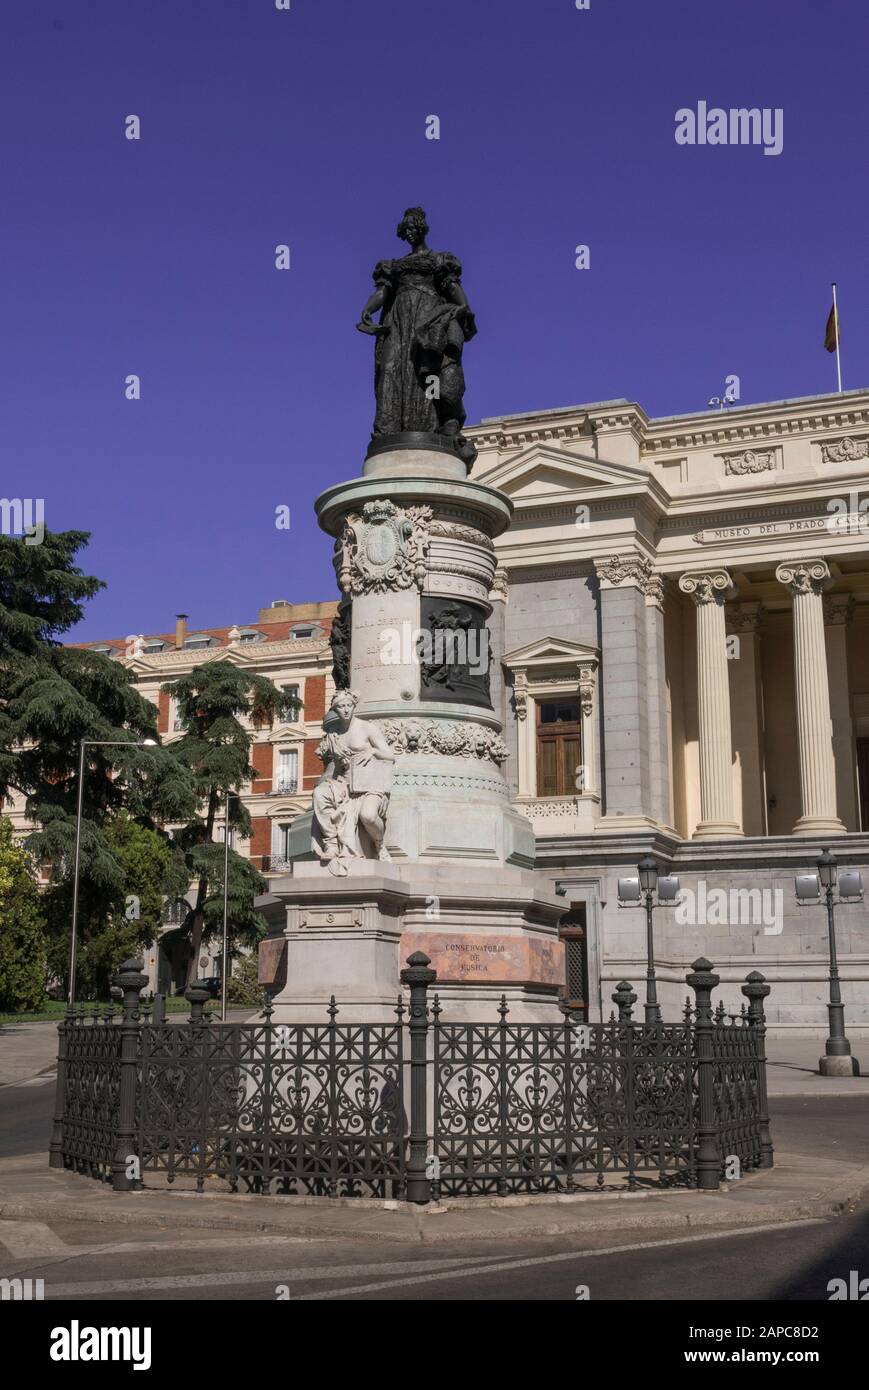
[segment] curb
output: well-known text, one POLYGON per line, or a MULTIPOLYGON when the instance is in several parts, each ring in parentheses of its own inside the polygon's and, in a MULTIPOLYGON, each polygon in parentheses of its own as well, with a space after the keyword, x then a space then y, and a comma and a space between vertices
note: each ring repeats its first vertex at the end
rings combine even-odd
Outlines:
MULTIPOLYGON (((349 1198, 338 1208, 328 1199, 309 1199, 304 1206, 273 1206, 277 1202, 296 1203, 295 1197, 227 1197, 223 1194, 143 1192, 122 1196, 122 1206, 107 1192, 107 1201, 77 1202, 58 1193, 18 1198, 0 1193, 0 1219, 83 1222, 92 1225, 131 1226, 148 1229, 230 1230, 243 1234, 270 1234, 312 1242, 363 1240, 413 1244, 512 1238, 571 1237, 633 1229, 669 1231, 740 1227, 759 1223, 781 1224, 805 1218, 830 1219, 845 1213, 869 1194, 869 1164, 853 1168, 823 1192, 806 1185, 806 1195, 764 1202, 751 1174, 737 1197, 735 1188, 709 1194, 671 1193, 662 1198, 668 1205, 649 1208, 645 1201, 629 1202, 589 1194, 545 1200, 489 1201, 482 1205, 416 1207, 405 1203, 360 1205, 349 1198), (269 1203, 271 1210, 226 1210, 227 1202, 269 1203), (184 1210, 191 1200, 204 1205, 200 1211, 184 1210)), ((648 1198, 662 1202, 661 1194, 649 1193, 648 1198)))

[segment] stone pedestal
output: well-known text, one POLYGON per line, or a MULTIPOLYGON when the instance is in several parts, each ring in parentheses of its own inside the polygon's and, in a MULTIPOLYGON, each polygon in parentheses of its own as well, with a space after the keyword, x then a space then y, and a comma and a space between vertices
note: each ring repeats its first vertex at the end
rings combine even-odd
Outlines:
POLYGON ((851 1055, 841 1056, 824 1055, 819 1060, 819 1073, 824 1076, 843 1077, 852 1077, 860 1075, 860 1069, 858 1060, 851 1055))
POLYGON ((514 870, 499 874, 484 869, 414 864, 392 865, 365 860, 351 876, 331 881, 318 864, 296 865, 292 876, 275 882, 265 911, 271 932, 260 948, 260 981, 272 994, 275 1022, 325 1022, 330 996, 334 994, 344 1021, 386 1021, 392 1017, 400 990, 399 969, 411 952, 424 950, 435 968, 444 1021, 497 1021, 496 1009, 503 993, 507 997, 512 1022, 542 1022, 558 1020, 557 997, 564 978, 561 943, 557 940, 557 924, 564 911, 564 901, 542 888, 529 871, 514 870))
POLYGON ((271 936, 261 947, 261 980, 274 992, 275 1021, 322 1021, 333 993, 346 1021, 391 1017, 400 989, 399 970, 406 957, 420 948, 431 958, 446 1019, 496 1019, 497 1001, 506 993, 513 1021, 556 1021, 564 966, 556 929, 565 905, 533 878, 534 834, 528 819, 512 807, 502 768, 507 752, 487 685, 489 596, 495 572, 494 538, 510 523, 511 505, 501 492, 466 479, 463 462, 447 451, 400 447, 368 458, 361 478, 329 488, 316 502, 321 527, 336 538, 335 566, 340 588, 351 604, 349 688, 358 693, 357 717, 379 727, 396 756, 384 840, 391 862, 351 858, 344 878, 336 878, 311 854, 311 815, 296 821, 289 842, 292 875, 273 882, 266 912, 271 936))

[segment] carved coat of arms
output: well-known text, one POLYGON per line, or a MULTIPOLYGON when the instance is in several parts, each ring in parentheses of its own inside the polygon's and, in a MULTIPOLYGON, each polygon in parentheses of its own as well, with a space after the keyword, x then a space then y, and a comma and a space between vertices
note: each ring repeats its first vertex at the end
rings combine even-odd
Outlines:
POLYGON ((336 545, 336 568, 339 586, 344 593, 357 594, 410 588, 414 583, 421 592, 424 585, 432 508, 424 505, 398 509, 390 500, 376 500, 365 504, 361 514, 355 513, 347 517, 342 534, 336 545))

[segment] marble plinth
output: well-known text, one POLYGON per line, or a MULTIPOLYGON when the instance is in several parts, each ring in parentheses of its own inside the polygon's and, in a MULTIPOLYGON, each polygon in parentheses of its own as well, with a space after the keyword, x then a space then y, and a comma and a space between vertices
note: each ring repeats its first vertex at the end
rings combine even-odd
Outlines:
POLYGON ((386 1021, 394 1016, 401 967, 412 952, 422 949, 432 960, 445 1021, 497 1021, 497 1006, 504 993, 514 1022, 558 1021, 558 991, 564 979, 563 948, 556 931, 565 904, 525 870, 503 867, 494 872, 470 866, 459 872, 452 865, 386 864, 363 860, 347 878, 334 878, 318 862, 298 863, 290 876, 273 882, 271 894, 259 904, 269 924, 269 935, 260 948, 260 982, 272 993, 275 1022, 324 1022, 331 995, 335 995, 344 1021, 386 1021))

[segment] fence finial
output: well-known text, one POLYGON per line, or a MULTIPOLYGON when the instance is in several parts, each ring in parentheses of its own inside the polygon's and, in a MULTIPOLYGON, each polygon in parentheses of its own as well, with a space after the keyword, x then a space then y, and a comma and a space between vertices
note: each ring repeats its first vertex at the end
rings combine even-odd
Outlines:
POLYGON ((622 979, 611 996, 618 1009, 618 1016, 619 1022, 631 1022, 633 1006, 637 1000, 637 995, 632 989, 631 983, 622 979))

